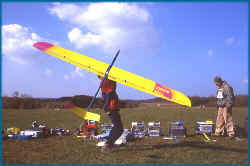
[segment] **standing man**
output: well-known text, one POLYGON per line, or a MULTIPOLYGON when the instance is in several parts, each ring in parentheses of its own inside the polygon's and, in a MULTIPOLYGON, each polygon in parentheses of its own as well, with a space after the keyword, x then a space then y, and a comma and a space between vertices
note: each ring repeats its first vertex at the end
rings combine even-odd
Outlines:
POLYGON ((216 123, 216 129, 214 134, 212 135, 215 136, 220 136, 224 128, 226 129, 227 133, 230 138, 234 138, 235 135, 233 122, 232 115, 232 107, 234 103, 234 97, 233 88, 225 81, 226 80, 222 81, 221 77, 217 76, 214 78, 214 82, 218 88, 216 92, 216 102, 218 110, 217 118, 216 123))
MULTIPOLYGON (((102 152, 112 152, 112 148, 114 144, 114 143, 121 135, 123 131, 123 127, 122 122, 120 117, 119 108, 119 101, 118 96, 116 92, 116 82, 113 81, 106 78, 103 83, 101 88, 103 100, 104 100, 104 110, 108 115, 112 122, 113 126, 110 133, 107 141, 102 148, 102 152)), ((99 79, 102 80, 102 77, 98 76, 99 79)))

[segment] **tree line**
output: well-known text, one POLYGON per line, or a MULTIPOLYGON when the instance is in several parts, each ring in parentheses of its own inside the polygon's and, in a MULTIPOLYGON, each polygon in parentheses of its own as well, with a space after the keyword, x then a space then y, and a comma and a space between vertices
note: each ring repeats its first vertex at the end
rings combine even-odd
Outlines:
MULTIPOLYGON (((26 94, 19 94, 16 90, 11 97, 7 96, 3 96, 2 99, 2 108, 7 109, 30 109, 51 108, 64 108, 64 104, 67 100, 78 106, 84 108, 86 108, 90 102, 92 98, 91 96, 81 95, 74 96, 72 97, 50 98, 33 98, 32 95, 26 94)), ((140 103, 167 103, 169 102, 165 100, 160 98, 152 98, 154 99, 142 100, 120 100, 120 107, 123 108, 131 108, 138 107, 140 103)), ((192 106, 199 106, 203 105, 207 107, 211 107, 216 106, 216 99, 214 96, 206 97, 193 96, 189 97, 191 100, 192 106)), ((241 107, 247 107, 248 105, 248 95, 236 95, 235 98, 235 102, 234 106, 241 107)), ((102 108, 103 104, 103 102, 101 98, 97 98, 93 105, 93 108, 102 108)))
MULTIPOLYGON (((91 96, 82 95, 78 95, 71 97, 51 98, 34 98, 30 95, 26 94, 19 94, 16 90, 11 97, 7 96, 3 96, 2 99, 2 108, 7 109, 34 109, 47 108, 51 109, 58 108, 64 108, 64 103, 67 101, 71 102, 77 106, 82 108, 86 108, 89 104, 92 98, 91 96)), ((121 108, 130 108, 137 107, 139 103, 137 101, 129 100, 120 100, 119 104, 121 108)), ((92 107, 95 108, 102 108, 104 103, 102 99, 97 97, 92 107)))

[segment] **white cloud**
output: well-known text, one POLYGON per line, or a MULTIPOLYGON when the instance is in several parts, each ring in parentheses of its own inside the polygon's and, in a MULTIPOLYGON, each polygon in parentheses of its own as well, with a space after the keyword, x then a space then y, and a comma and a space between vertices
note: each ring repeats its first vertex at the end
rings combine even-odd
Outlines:
POLYGON ((35 42, 41 39, 37 34, 32 32, 26 27, 16 24, 11 24, 7 25, 3 25, 2 28, 2 54, 4 55, 14 62, 20 64, 26 64, 31 63, 32 60, 32 56, 34 56, 35 50, 32 46, 35 42))
POLYGON ((53 14, 57 15, 61 20, 72 18, 74 16, 78 13, 81 12, 79 7, 76 6, 76 5, 65 3, 66 4, 58 3, 53 3, 53 5, 54 7, 50 9, 49 10, 50 13, 53 14))
POLYGON ((231 44, 235 43, 235 38, 234 37, 230 37, 226 39, 225 38, 225 43, 228 45, 233 45, 231 44))
POLYGON ((70 32, 68 33, 68 37, 71 43, 75 44, 76 48, 78 48, 79 49, 88 47, 92 45, 97 45, 101 44, 102 39, 100 35, 96 35, 88 32, 88 33, 84 35, 85 34, 82 34, 81 30, 77 28, 75 28, 70 32))
POLYGON ((68 33, 68 37, 71 43, 73 43, 77 49, 93 46, 101 47, 105 50, 109 50, 113 52, 114 49, 117 50, 117 48, 136 48, 140 47, 145 48, 153 48, 158 46, 159 42, 158 35, 152 24, 152 18, 150 14, 147 10, 140 7, 135 4, 121 3, 92 3, 87 6, 86 4, 69 4, 55 3, 53 7, 49 9, 50 13, 57 16, 60 20, 69 22, 72 26, 76 26, 68 33))
POLYGON ((208 52, 208 56, 214 56, 214 51, 211 49, 209 49, 208 52))
POLYGON ((47 68, 46 68, 44 72, 45 75, 49 77, 52 76, 53 73, 51 69, 47 68))
POLYGON ((37 49, 33 47, 33 44, 38 41, 46 41, 51 42, 57 44, 60 42, 48 40, 41 37, 37 34, 33 32, 32 31, 31 29, 21 25, 17 24, 10 24, 8 25, 3 25, 2 28, 2 54, 7 57, 7 59, 11 60, 13 62, 19 64, 21 64, 41 63, 41 61, 45 59, 46 56, 41 56, 43 53, 37 49))
POLYGON ((64 77, 65 80, 73 79, 79 77, 83 77, 84 76, 84 72, 83 74, 84 70, 78 67, 76 67, 74 71, 69 74, 65 74, 64 77))

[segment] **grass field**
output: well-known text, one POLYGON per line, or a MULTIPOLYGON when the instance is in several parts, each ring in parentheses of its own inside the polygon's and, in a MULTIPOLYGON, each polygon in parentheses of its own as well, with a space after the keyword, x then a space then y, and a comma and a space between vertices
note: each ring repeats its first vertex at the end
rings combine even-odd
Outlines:
MULTIPOLYGON (((163 132, 167 133, 169 121, 184 121, 188 136, 182 139, 177 143, 173 141, 167 141, 162 139, 162 137, 147 138, 130 142, 123 146, 114 149, 114 153, 102 153, 99 148, 95 146, 97 142, 94 140, 86 140, 78 139, 72 136, 57 136, 46 138, 30 140, 2 140, 2 160, 3 164, 248 164, 248 139, 243 139, 239 141, 230 140, 226 137, 220 137, 215 139, 218 141, 211 143, 205 143, 201 136, 194 135, 194 127, 196 121, 213 120, 215 121, 217 112, 215 108, 209 108, 205 111, 194 108, 190 111, 184 111, 179 108, 172 108, 162 107, 158 108, 153 103, 151 106, 128 109, 121 109, 122 120, 124 124, 124 128, 130 128, 131 122, 141 120, 146 123, 150 121, 161 121, 163 132)), ((77 129, 82 120, 72 113, 66 110, 10 110, 2 110, 2 127, 17 127, 22 129, 26 129, 31 125, 32 121, 36 120, 40 122, 44 121, 47 126, 51 128, 58 126, 65 129, 77 129)), ((233 119, 242 127, 246 116, 248 116, 248 108, 233 108, 233 119)), ((101 112, 102 123, 106 123, 110 122, 107 116, 100 110, 92 110, 92 112, 101 112)))

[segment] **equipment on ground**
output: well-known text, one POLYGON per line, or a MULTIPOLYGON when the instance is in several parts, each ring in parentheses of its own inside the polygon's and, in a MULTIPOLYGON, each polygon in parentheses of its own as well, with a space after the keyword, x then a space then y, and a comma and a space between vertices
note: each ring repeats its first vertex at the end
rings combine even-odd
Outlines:
POLYGON ((4 131, 7 135, 12 134, 19 134, 20 132, 20 128, 12 127, 10 128, 5 128, 4 131))
POLYGON ((197 134, 201 134, 205 133, 207 135, 211 135, 213 133, 214 129, 214 125, 213 121, 212 121, 206 120, 208 121, 198 121, 196 122, 195 133, 197 134))
POLYGON ((101 134, 100 134, 94 137, 97 138, 95 139, 102 140, 107 139, 113 126, 113 124, 102 124, 101 127, 101 134))
POLYGON ((33 138, 39 138, 43 137, 43 134, 41 130, 23 130, 25 131, 21 131, 20 134, 21 135, 22 135, 33 138))
POLYGON ((149 122, 148 125, 148 136, 152 137, 157 136, 162 136, 162 130, 160 122, 159 121, 157 122, 149 122))
POLYGON ((25 140, 30 139, 33 137, 30 135, 16 134, 12 134, 8 135, 8 138, 13 139, 18 139, 25 140))
POLYGON ((215 139, 211 139, 204 131, 202 134, 203 135, 205 139, 203 140, 206 142, 216 142, 216 140, 215 139))
POLYGON ((79 131, 79 135, 94 136, 98 134, 97 127, 97 122, 96 122, 92 120, 84 120, 84 121, 81 125, 81 127, 79 131))
POLYGON ((131 125, 131 132, 134 138, 144 138, 146 134, 144 124, 144 122, 140 121, 136 122, 132 122, 131 125))
MULTIPOLYGON (((189 98, 182 93, 178 91, 169 88, 156 82, 150 80, 142 77, 138 75, 131 73, 116 67, 112 67, 108 75, 108 79, 115 81, 128 86, 142 91, 175 103, 183 105, 191 108, 191 102, 189 98)), ((60 47, 46 42, 36 42, 33 46, 38 49, 46 53, 56 57, 62 60, 99 75, 99 76, 103 77, 109 66, 109 65, 102 62, 86 56, 60 47)))
POLYGON ((184 122, 180 121, 176 121, 178 122, 169 122, 170 126, 168 132, 168 136, 173 137, 186 137, 186 128, 184 126, 184 122))
POLYGON ((205 138, 207 141, 211 141, 211 140, 208 135, 204 132, 204 133, 201 134, 205 137, 205 138))
MULTIPOLYGON (((41 133, 35 134, 34 134, 35 136, 31 138, 47 137, 50 136, 50 129, 44 125, 38 124, 38 123, 37 121, 33 121, 31 127, 26 131, 35 131, 35 132, 39 131, 41 133)), ((29 133, 31 132, 26 132, 29 133)))

